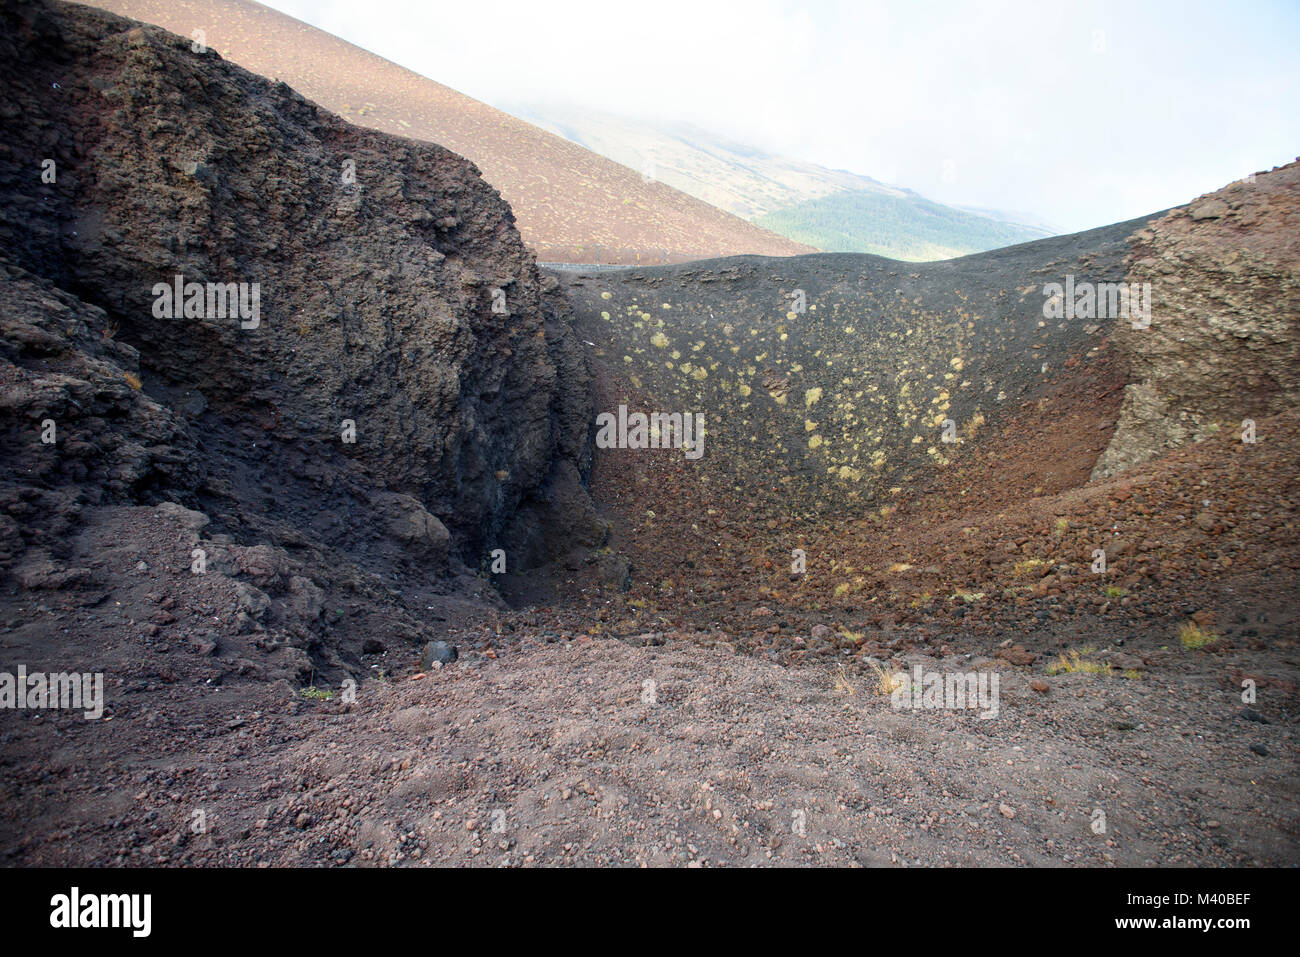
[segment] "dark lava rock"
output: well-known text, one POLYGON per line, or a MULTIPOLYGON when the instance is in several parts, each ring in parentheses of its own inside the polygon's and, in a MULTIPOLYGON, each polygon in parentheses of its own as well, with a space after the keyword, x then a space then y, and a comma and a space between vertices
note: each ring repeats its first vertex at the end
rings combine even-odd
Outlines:
MULTIPOLYGON (((182 530, 182 542, 136 549, 157 570, 201 547, 211 575, 246 578, 261 591, 255 622, 295 634, 324 674, 357 658, 364 631, 332 628, 346 606, 358 622, 385 619, 393 639, 428 640, 420 619, 429 601, 495 603, 466 572, 496 547, 511 548, 512 571, 553 556, 552 537, 589 550, 607 537, 583 487, 590 464, 591 378, 568 304, 552 278, 540 276, 506 203, 467 160, 439 146, 352 126, 291 90, 214 56, 194 55, 188 39, 89 7, 18 0, 0 5, 0 153, 14 162, 0 162, 0 410, 0 581, 45 568, 48 587, 72 588, 77 571, 56 560, 103 509, 177 503, 213 518, 212 540, 182 530), (412 579, 431 593, 414 608, 403 605, 412 579), (56 181, 42 182, 40 162, 54 159, 56 181), (181 302, 165 307, 179 281, 181 302), (258 551, 257 569, 240 564, 258 551)), ((125 523, 127 544, 146 534, 140 523, 125 523)))
POLYGON ((424 647, 420 659, 420 667, 425 670, 429 669, 436 662, 443 665, 449 664, 457 660, 459 656, 458 649, 444 640, 436 640, 427 643, 424 647))

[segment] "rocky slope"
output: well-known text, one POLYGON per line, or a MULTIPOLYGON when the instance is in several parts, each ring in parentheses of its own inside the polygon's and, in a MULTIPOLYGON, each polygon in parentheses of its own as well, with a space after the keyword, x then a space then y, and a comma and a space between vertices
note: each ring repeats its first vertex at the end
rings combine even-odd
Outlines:
MULTIPOLYGON (((156 561, 183 561, 194 547, 206 550, 214 572, 248 578, 239 611, 262 645, 311 649, 322 665, 355 658, 368 639, 325 615, 362 592, 391 601, 393 585, 453 595, 480 588, 468 575, 501 543, 535 535, 540 502, 556 485, 581 498, 580 475, 588 466, 590 400, 585 359, 553 280, 540 277, 505 204, 466 161, 440 147, 349 126, 282 85, 254 76, 170 34, 88 8, 25 2, 4 5, 0 49, 6 95, 0 111, 0 257, 3 261, 4 365, 3 569, 8 589, 97 576, 93 567, 69 567, 77 529, 94 523, 94 510, 118 506, 182 505, 184 531, 156 561), (227 315, 203 288, 195 312, 168 317, 161 303, 180 275, 185 283, 236 284, 248 313, 227 315)), ((420 598, 398 630, 423 635, 429 601, 420 598)))
POLYGON ((1153 297, 1150 327, 1121 324, 1114 338, 1133 369, 1116 434, 1097 466, 1097 475, 1108 475, 1223 429, 1241 435, 1245 422, 1296 407, 1300 342, 1300 161, 1268 173, 1255 174, 1173 211, 1138 232, 1128 259, 1127 282, 1150 283, 1153 297))

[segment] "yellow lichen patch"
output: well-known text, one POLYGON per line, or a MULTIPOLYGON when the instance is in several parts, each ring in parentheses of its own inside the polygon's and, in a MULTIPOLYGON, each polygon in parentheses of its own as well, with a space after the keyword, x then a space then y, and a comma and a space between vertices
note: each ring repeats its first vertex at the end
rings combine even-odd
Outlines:
POLYGON ((600 295, 603 300, 608 300, 612 298, 611 292, 607 291, 602 291, 600 295))
POLYGON ((690 373, 692 377, 698 381, 702 381, 708 377, 708 372, 703 366, 697 366, 690 373))
POLYGON ((1013 568, 1013 574, 1017 577, 1028 577, 1037 573, 1042 568, 1048 564, 1045 560, 1038 558, 1031 558, 1016 563, 1013 568))
POLYGON ((670 304, 665 302, 661 304, 663 310, 668 310, 672 309, 670 304))
POLYGON ((893 563, 886 569, 890 573, 900 573, 911 569, 914 567, 910 563, 903 562, 899 563, 893 563))
POLYGON ((964 360, 959 356, 953 358, 950 362, 950 366, 957 371, 961 371, 964 367, 964 360))
POLYGON ((669 343, 668 339, 660 330, 650 337, 650 343, 659 348, 665 348, 669 343))
POLYGON ((610 321, 611 317, 609 311, 601 311, 601 318, 606 321, 610 321))
POLYGON ((841 480, 850 480, 856 482, 860 481, 862 477, 862 472, 858 469, 843 465, 838 469, 838 475, 841 480))
POLYGON ((871 461, 872 467, 878 470, 883 467, 887 458, 886 454, 883 450, 879 450, 873 453, 871 461))
POLYGON ((814 431, 818 428, 818 423, 805 419, 805 431, 810 432, 814 431))
POLYGON ((823 445, 824 440, 821 435, 815 434, 808 439, 808 445, 810 449, 816 449, 823 445))
POLYGON ((815 404, 822 398, 823 390, 821 387, 815 387, 805 391, 805 404, 807 408, 811 408, 815 404))
POLYGON ((791 321, 795 321, 798 317, 796 313, 792 311, 787 311, 786 316, 787 320, 791 321))
POLYGON ((740 382, 737 387, 738 394, 745 398, 752 394, 752 388, 744 382, 740 382))
POLYGON ((139 391, 142 387, 142 380, 137 376, 130 372, 126 372, 122 374, 124 379, 132 390, 139 391))

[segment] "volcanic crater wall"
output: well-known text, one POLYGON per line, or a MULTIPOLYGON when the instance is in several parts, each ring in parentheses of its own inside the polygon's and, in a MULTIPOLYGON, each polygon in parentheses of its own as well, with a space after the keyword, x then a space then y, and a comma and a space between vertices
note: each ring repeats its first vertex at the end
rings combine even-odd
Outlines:
POLYGON ((1079 282, 1122 282, 1129 236, 1146 219, 943 262, 911 265, 873 256, 819 254, 779 260, 745 257, 627 271, 558 274, 575 303, 581 336, 592 341, 599 379, 613 385, 598 413, 625 403, 631 411, 704 414, 704 453, 695 463, 675 451, 705 481, 727 488, 752 507, 813 518, 860 515, 866 507, 883 503, 949 463, 962 445, 979 440, 1036 391, 1105 353, 1116 319, 1045 319, 1043 287, 1071 275, 1079 282))
POLYGON ((555 280, 539 276, 507 206, 467 160, 439 147, 351 126, 283 86, 252 75, 179 37, 89 8, 18 0, 0 6, 0 299, 5 304, 0 419, 6 453, 0 564, 12 569, 30 547, 57 556, 84 506, 174 501, 207 514, 213 532, 245 545, 319 543, 378 570, 411 566, 436 574, 461 561, 474 568, 501 539, 528 537, 557 482, 569 495, 589 464, 590 389, 585 360, 555 280), (257 285, 258 316, 159 315, 157 284, 172 285, 180 275, 185 282, 257 285), (57 443, 39 441, 45 421, 57 424, 57 443), (522 507, 528 529, 511 527, 522 507))

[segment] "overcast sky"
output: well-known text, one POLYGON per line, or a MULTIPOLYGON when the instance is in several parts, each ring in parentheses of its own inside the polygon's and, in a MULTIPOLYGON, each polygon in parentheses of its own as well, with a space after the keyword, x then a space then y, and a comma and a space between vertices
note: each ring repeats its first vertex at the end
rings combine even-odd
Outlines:
POLYGON ((895 2, 647 0, 268 0, 269 5, 489 104, 555 100, 633 117, 679 119, 764 149, 909 187, 942 202, 1031 212, 1066 232, 1107 224, 1182 203, 1256 170, 1292 161, 1300 152, 1300 2, 1201 2, 895 2))

